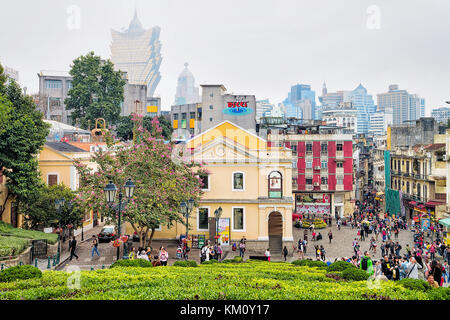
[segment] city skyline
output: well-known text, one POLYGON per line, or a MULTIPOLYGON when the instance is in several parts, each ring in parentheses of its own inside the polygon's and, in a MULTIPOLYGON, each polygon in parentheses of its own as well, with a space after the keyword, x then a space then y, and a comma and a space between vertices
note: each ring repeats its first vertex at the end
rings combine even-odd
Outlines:
MULTIPOLYGON (((169 109, 176 91, 176 82, 182 65, 188 61, 198 84, 221 83, 240 92, 248 92, 260 99, 268 98, 276 104, 284 100, 287 88, 297 83, 310 84, 313 91, 320 92, 324 80, 330 92, 353 89, 361 82, 371 95, 382 93, 389 84, 395 84, 426 99, 426 116, 430 115, 432 109, 445 106, 447 79, 450 67, 445 55, 447 44, 441 41, 450 29, 445 23, 450 5, 433 1, 425 3, 418 1, 374 4, 368 1, 355 1, 353 6, 342 8, 337 4, 299 3, 288 1, 276 5, 269 1, 231 2, 229 6, 200 1, 197 10, 190 5, 179 1, 168 1, 164 3, 138 1, 137 7, 138 14, 144 28, 161 27, 161 54, 164 58, 160 70, 162 78, 155 94, 161 96, 164 111, 169 109), (380 8, 380 29, 369 29, 368 20, 374 16, 367 11, 372 4, 380 8), (241 19, 230 19, 235 13, 235 8, 239 8, 241 19), (360 49, 355 52, 353 44, 356 40, 360 49), (407 45, 414 42, 414 51, 407 45), (426 20, 427 24, 415 23, 426 20), (405 41, 398 42, 399 36, 405 41)), ((0 22, 2 37, 0 47, 0 63, 20 71, 20 81, 30 95, 38 91, 37 73, 41 70, 69 70, 69 66, 75 58, 92 50, 103 58, 111 58, 109 47, 111 42, 110 29, 119 30, 128 24, 134 13, 134 4, 124 1, 77 2, 76 6, 79 10, 79 26, 68 27, 76 11, 70 11, 70 3, 47 0, 37 3, 26 3, 27 10, 19 10, 25 1, 19 1, 2 5, 4 12, 12 12, 0 22), (33 47, 33 59, 29 58, 29 46, 33 47), (32 30, 22 27, 30 24, 36 25, 32 30), (101 14, 103 20, 96 19, 101 14)))

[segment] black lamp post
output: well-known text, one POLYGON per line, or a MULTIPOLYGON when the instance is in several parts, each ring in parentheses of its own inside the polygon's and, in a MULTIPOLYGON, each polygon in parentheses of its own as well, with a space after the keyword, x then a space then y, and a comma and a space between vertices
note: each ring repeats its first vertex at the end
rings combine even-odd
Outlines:
POLYGON ((222 213, 222 209, 220 206, 219 208, 215 210, 214 214, 216 219, 216 237, 218 243, 219 241, 218 235, 219 237, 218 232, 219 220, 221 217, 222 213))
MULTIPOLYGON (((111 207, 114 203, 117 191, 118 190, 115 184, 111 180, 106 186, 104 190, 107 202, 111 207)), ((128 201, 133 197, 134 191, 135 186, 131 179, 128 179, 124 186, 125 191, 125 195, 128 201)), ((119 199, 118 222, 118 235, 120 239, 121 233, 121 216, 122 202, 123 198, 122 187, 119 191, 119 199)), ((121 259, 120 258, 120 246, 117 247, 117 260, 121 259)))
POLYGON ((57 258, 57 262, 59 263, 61 252, 61 234, 62 230, 61 229, 62 209, 65 203, 65 199, 63 198, 55 200, 55 208, 57 209, 58 213, 58 231, 59 229, 58 236, 58 245, 57 258))
POLYGON ((189 227, 189 217, 193 209, 195 200, 191 198, 186 202, 182 202, 180 205, 180 210, 182 214, 186 217, 186 248, 187 246, 188 237, 189 227))

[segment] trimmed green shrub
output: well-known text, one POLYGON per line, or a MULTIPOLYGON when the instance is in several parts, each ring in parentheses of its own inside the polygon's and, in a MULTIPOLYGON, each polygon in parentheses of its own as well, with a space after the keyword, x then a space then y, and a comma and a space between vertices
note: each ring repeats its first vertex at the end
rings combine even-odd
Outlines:
POLYGON ((23 280, 35 278, 41 278, 42 276, 42 272, 37 268, 33 266, 29 265, 22 265, 24 266, 20 266, 10 267, 0 272, 0 282, 11 282, 17 280, 23 280))
POLYGON ((398 283, 402 285, 404 287, 408 289, 413 290, 426 291, 431 289, 431 286, 426 281, 418 279, 406 278, 405 279, 399 280, 398 283))
POLYGON ((445 300, 449 301, 450 299, 450 287, 442 287, 438 288, 433 288, 427 291, 427 293, 428 297, 432 300, 445 300))
POLYGON ((214 259, 206 261, 204 261, 200 264, 205 264, 209 265, 207 264, 213 264, 218 263, 220 262, 214 259))
POLYGON ((306 266, 311 267, 326 268, 327 266, 327 264, 325 262, 317 260, 310 260, 306 259, 302 260, 296 260, 291 263, 297 266, 306 266))
POLYGON ((143 268, 152 267, 152 263, 149 261, 142 259, 136 259, 128 260, 130 259, 125 259, 123 260, 119 260, 113 263, 110 267, 110 268, 121 267, 141 267, 143 268))
POLYGON ((370 276, 366 271, 356 268, 346 268, 342 273, 342 277, 346 280, 359 281, 363 281, 367 280, 370 276))
POLYGON ((339 271, 343 271, 348 268, 357 268, 352 264, 351 263, 344 261, 340 260, 330 264, 327 268, 327 272, 339 271))
POLYGON ((176 261, 173 265, 173 266, 182 267, 197 267, 197 263, 195 261, 191 260, 186 260, 184 261, 176 261))
POLYGON ((233 260, 236 262, 243 262, 243 258, 239 256, 235 256, 233 260))

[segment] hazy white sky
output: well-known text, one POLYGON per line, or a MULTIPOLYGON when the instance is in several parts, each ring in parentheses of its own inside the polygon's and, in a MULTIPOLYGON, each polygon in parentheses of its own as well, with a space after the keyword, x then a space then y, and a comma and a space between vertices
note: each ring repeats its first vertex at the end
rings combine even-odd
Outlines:
MULTIPOLYGON (((291 85, 298 83, 310 84, 318 95, 325 80, 329 91, 354 89, 361 82, 375 98, 377 93, 386 92, 389 84, 397 83, 402 88, 426 98, 427 114, 434 108, 445 105, 444 100, 450 100, 450 0, 228 0, 137 0, 138 15, 144 27, 161 26, 162 60, 161 71, 162 79, 155 92, 162 97, 163 109, 169 109, 174 100, 178 74, 183 70, 183 62, 188 62, 198 84, 224 84, 229 91, 256 95, 257 99, 269 98, 272 103, 279 103, 286 97, 291 85)), ((110 58, 111 28, 118 30, 128 26, 133 16, 135 0, 0 0, 0 63, 19 70, 21 85, 28 87, 28 93, 38 92, 38 71, 43 70, 69 70, 71 62, 78 56, 92 50, 105 58, 110 58), (80 9, 80 28, 68 28, 67 23, 72 16, 66 12, 72 4, 80 9)))

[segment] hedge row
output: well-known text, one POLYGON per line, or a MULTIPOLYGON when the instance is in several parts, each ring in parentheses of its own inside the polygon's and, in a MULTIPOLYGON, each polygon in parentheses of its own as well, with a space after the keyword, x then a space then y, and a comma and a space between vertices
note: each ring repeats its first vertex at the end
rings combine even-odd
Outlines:
MULTIPOLYGON (((424 300, 431 299, 449 299, 449 288, 430 289, 426 291, 406 288, 396 281, 381 281, 377 288, 371 288, 366 281, 337 281, 326 276, 326 268, 298 267, 289 263, 267 262, 248 262, 239 263, 199 265, 196 269, 170 266, 162 268, 116 268, 92 271, 81 271, 80 287, 72 289, 67 285, 71 273, 59 271, 44 271, 42 277, 14 282, 0 283, 0 300, 47 299, 68 300, 72 299, 115 300, 128 300, 132 299, 147 300, 215 300, 219 299, 240 300, 330 300, 402 299, 424 300)), ((349 268, 341 272, 357 272, 362 270, 349 268)))

